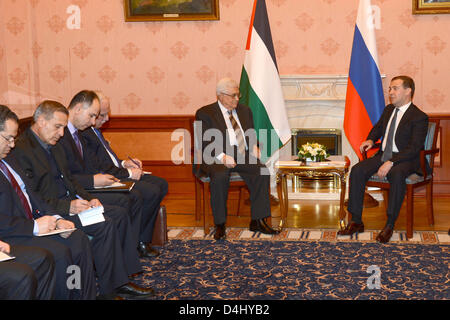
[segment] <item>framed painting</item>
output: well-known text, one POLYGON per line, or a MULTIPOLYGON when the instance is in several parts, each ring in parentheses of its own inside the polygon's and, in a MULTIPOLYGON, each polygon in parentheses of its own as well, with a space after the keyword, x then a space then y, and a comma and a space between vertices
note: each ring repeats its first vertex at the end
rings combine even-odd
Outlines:
POLYGON ((219 0, 124 0, 125 21, 129 22, 134 21, 169 21, 192 20, 219 20, 219 0))
POLYGON ((450 13, 450 0, 412 0, 412 13, 415 14, 435 14, 450 13))

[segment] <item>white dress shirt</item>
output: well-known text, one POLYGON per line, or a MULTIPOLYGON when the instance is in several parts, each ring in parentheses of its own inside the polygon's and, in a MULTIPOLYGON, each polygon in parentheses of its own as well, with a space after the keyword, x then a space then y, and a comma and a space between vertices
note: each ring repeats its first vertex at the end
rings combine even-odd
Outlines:
MULTIPOLYGON (((231 147, 232 146, 238 146, 237 140, 234 128, 233 127, 229 118, 230 116, 227 109, 222 105, 220 101, 217 101, 225 121, 227 128, 227 132, 231 147)), ((245 137, 239 118, 235 109, 232 109, 232 114, 238 125, 244 137, 245 137)), ((221 153, 221 154, 216 157, 221 161, 225 153, 221 153)), ((246 149, 248 151, 248 147, 245 138, 244 141, 246 149)))
MULTIPOLYGON (((395 126, 392 152, 399 152, 395 142, 395 137, 398 126, 403 116, 411 104, 411 102, 408 103, 398 108, 399 110, 397 113, 396 123, 395 126)), ((395 108, 392 113, 388 123, 386 129, 383 140, 382 146, 382 150, 384 151, 387 141, 388 132, 390 127, 391 122, 395 112, 395 108)))

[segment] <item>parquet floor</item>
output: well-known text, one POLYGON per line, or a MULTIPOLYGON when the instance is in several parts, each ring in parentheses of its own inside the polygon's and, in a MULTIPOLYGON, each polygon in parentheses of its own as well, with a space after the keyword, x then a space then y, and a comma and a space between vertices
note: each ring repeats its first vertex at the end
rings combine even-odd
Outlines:
MULTIPOLYGON (((338 229, 338 223, 339 201, 323 200, 290 200, 288 214, 286 223, 286 227, 291 228, 303 228, 334 229, 338 229)), ((425 198, 416 198, 414 201, 414 230, 423 231, 447 231, 450 227, 450 198, 434 198, 434 216, 435 222, 434 226, 428 225, 425 208, 425 198)), ((195 216, 193 213, 194 199, 173 199, 163 201, 168 209, 168 227, 198 227, 202 226, 202 221, 196 221, 195 216)), ((386 216, 384 202, 380 201, 378 207, 363 209, 363 220, 366 229, 380 230, 385 226, 386 216)), ((240 217, 236 215, 237 203, 237 199, 229 199, 227 227, 248 227, 250 220, 250 208, 247 204, 241 207, 240 217)), ((406 226, 406 204, 404 203, 395 227, 396 230, 405 230, 406 226)), ((279 206, 272 206, 273 225, 277 225, 279 213, 279 206)))

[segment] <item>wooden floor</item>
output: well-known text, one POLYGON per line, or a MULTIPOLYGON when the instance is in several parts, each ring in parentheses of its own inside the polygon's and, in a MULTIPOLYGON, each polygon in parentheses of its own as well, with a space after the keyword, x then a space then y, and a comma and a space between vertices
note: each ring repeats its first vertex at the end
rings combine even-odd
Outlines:
MULTIPOLYGON (((334 229, 338 229, 338 223, 339 201, 321 200, 290 200, 286 227, 291 228, 313 228, 334 229)), ((425 210, 425 198, 416 198, 414 201, 414 230, 428 231, 447 231, 450 227, 450 198, 434 198, 434 216, 435 222, 434 226, 428 225, 425 210)), ((168 226, 171 227, 198 227, 202 226, 202 221, 196 221, 193 211, 194 205, 194 199, 168 199, 163 202, 166 206, 168 210, 168 226)), ((380 201, 378 207, 363 209, 363 221, 367 230, 379 230, 384 227, 386 220, 386 216, 384 202, 380 201)), ((240 216, 236 216, 237 206, 237 198, 230 197, 229 201, 227 226, 242 227, 248 227, 250 220, 250 207, 247 205, 243 205, 240 211, 240 216)), ((395 226, 395 230, 405 230, 406 224, 406 204, 404 203, 395 226)), ((272 223, 275 227, 279 221, 279 206, 272 206, 272 223)))

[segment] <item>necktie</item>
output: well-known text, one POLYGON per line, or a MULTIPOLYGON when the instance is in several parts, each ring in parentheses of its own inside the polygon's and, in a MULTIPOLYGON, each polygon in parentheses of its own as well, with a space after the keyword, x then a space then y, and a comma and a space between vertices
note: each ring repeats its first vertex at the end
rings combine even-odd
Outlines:
POLYGON ((236 139, 238 144, 238 149, 239 153, 244 154, 245 154, 245 146, 244 137, 242 132, 237 122, 233 116, 232 114, 232 110, 230 110, 228 111, 229 115, 229 118, 236 135, 236 139))
POLYGON ((73 133, 73 137, 78 150, 82 158, 83 158, 83 153, 81 143, 79 137, 79 131, 77 130, 73 133))
POLYGON ((22 190, 18 184, 16 180, 10 171, 7 167, 3 162, 4 161, 0 161, 0 168, 6 176, 10 182, 13 188, 17 194, 29 219, 33 219, 32 212, 31 208, 22 190))
POLYGON ((98 129, 94 128, 93 129, 94 131, 104 147, 115 159, 117 162, 118 167, 120 168, 122 167, 121 162, 115 153, 111 148, 109 144, 104 138, 102 134, 98 129))
POLYGON ((399 109, 395 107, 395 110, 394 115, 391 121, 386 142, 385 149, 382 156, 381 161, 385 162, 391 159, 392 157, 393 142, 396 123, 397 115, 399 109))

